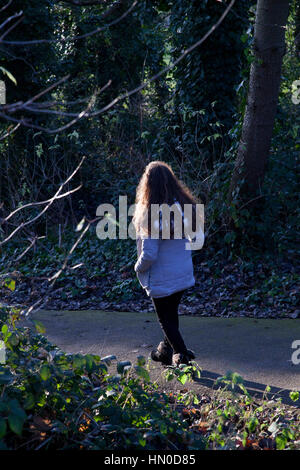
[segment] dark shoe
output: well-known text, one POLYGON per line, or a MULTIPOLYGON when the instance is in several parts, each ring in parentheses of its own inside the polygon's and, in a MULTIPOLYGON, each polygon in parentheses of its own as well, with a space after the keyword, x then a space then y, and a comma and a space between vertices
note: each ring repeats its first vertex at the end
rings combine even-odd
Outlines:
POLYGON ((163 342, 160 342, 156 350, 151 351, 151 359, 156 362, 160 362, 165 365, 172 365, 172 359, 173 349, 162 341, 163 342))
POLYGON ((184 353, 179 353, 173 354, 172 359, 172 364, 174 367, 178 367, 181 364, 189 364, 189 362, 193 359, 195 359, 195 355, 193 351, 189 350, 188 350, 184 353))

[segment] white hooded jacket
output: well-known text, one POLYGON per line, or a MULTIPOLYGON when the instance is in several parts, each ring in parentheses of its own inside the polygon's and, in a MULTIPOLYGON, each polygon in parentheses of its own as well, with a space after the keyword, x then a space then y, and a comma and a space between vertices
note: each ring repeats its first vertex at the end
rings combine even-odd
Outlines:
MULTIPOLYGON (((148 296, 155 297, 164 297, 176 292, 194 286, 195 282, 191 252, 191 244, 196 242, 195 249, 201 249, 204 243, 204 233, 201 227, 196 234, 193 240, 183 237, 179 239, 152 238, 144 236, 136 236, 138 259, 134 268, 141 286, 145 289, 148 296)), ((180 204, 176 201, 174 202, 179 206, 182 216, 183 215, 180 204)), ((161 216, 159 226, 161 234, 162 224, 161 216)), ((158 228, 158 221, 155 227, 158 228)))

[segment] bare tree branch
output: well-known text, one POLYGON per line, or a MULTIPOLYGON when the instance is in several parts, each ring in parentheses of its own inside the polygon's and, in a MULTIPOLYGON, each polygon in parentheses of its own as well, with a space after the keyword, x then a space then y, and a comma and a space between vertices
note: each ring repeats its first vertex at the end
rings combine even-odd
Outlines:
MULTIPOLYGON (((50 134, 58 133, 65 130, 73 125, 81 119, 89 114, 89 109, 93 106, 95 97, 102 92, 111 85, 111 80, 109 80, 106 85, 99 90, 96 90, 94 94, 91 98, 87 106, 84 110, 79 113, 74 114, 75 118, 63 126, 53 129, 46 128, 30 122, 23 118, 21 119, 14 118, 7 114, 0 112, 0 116, 7 120, 18 123, 26 127, 34 129, 43 131, 50 134)), ((33 97, 30 101, 34 100, 37 97, 33 97)), ((10 110, 7 105, 5 105, 6 109, 8 108, 10 110)), ((18 102, 18 109, 19 107, 20 102, 18 102)), ((62 112, 57 113, 62 115, 62 112)), ((27 109, 22 107, 21 107, 21 109, 27 109)), ((42 110, 38 111, 42 113, 42 110)), ((15 110, 13 108, 13 113, 15 110)))
MULTIPOLYGON (((140 91, 145 88, 151 83, 174 67, 196 48, 200 46, 220 25, 227 15, 236 1, 232 0, 218 20, 207 32, 204 36, 188 48, 171 64, 167 66, 138 86, 130 91, 122 94, 100 109, 93 112, 89 112, 89 106, 83 111, 79 113, 65 112, 46 109, 41 109, 41 104, 38 104, 39 108, 27 105, 34 102, 37 98, 35 97, 25 103, 18 103, 11 105, 6 105, 1 109, 5 109, 7 113, 11 113, 18 109, 38 113, 52 114, 60 116, 75 118, 62 127, 54 129, 48 129, 30 122, 25 119, 19 120, 8 115, 0 112, 0 116, 13 122, 16 122, 28 127, 43 131, 50 134, 60 132, 68 128, 84 117, 95 117, 107 111, 119 102, 140 91)), ((101 91, 111 84, 109 83, 103 87, 101 91)))
POLYGON ((6 30, 0 38, 0 42, 4 43, 3 38, 7 36, 24 18, 24 17, 20 15, 24 15, 23 14, 22 10, 21 12, 17 13, 4 22, 1 26, 0 29, 2 29, 7 22, 17 17, 20 17, 18 21, 17 21, 7 30, 6 30))
POLYGON ((21 123, 18 123, 15 127, 11 128, 11 125, 8 129, 4 134, 0 136, 0 140, 2 140, 8 137, 16 131, 21 125, 21 123))
POLYGON ((7 50, 3 49, 0 49, 0 52, 7 55, 11 57, 15 60, 18 60, 22 61, 31 68, 32 72, 36 75, 37 73, 32 64, 25 59, 24 57, 20 57, 13 54, 7 50))
POLYGON ((14 19, 19 17, 23 15, 23 11, 21 11, 13 15, 8 18, 0 25, 0 29, 3 29, 5 26, 7 24, 14 19))
POLYGON ((46 237, 43 236, 39 237, 35 236, 36 237, 33 237, 31 241, 29 240, 30 241, 30 245, 17 257, 15 261, 17 262, 21 260, 25 255, 35 244, 38 239, 42 239, 46 237))
MULTIPOLYGON (((103 26, 99 27, 94 30, 79 36, 69 36, 65 38, 62 38, 58 42, 62 43, 70 41, 75 41, 92 36, 120 22, 134 9, 138 2, 135 0, 132 4, 129 9, 124 12, 121 16, 107 24, 103 26)), ((4 34, 0 39, 0 43, 10 45, 19 45, 24 46, 29 45, 42 44, 57 43, 58 41, 57 39, 44 39, 25 41, 4 41, 1 39, 11 31, 9 30, 4 33, 4 34)))
MULTIPOLYGON (((147 87, 152 82, 173 68, 191 52, 197 47, 201 45, 215 30, 222 22, 231 9, 236 0, 232 0, 219 19, 204 36, 187 49, 171 64, 167 66, 144 82, 137 87, 128 92, 122 94, 100 109, 93 112, 89 112, 94 101, 95 94, 99 94, 111 84, 111 80, 99 91, 93 95, 85 109, 78 113, 67 112, 52 110, 46 107, 46 103, 35 103, 35 101, 57 86, 68 78, 68 76, 63 78, 57 82, 25 102, 20 101, 9 105, 7 104, 0 107, 4 111, 0 112, 0 117, 6 120, 11 121, 17 124, 14 129, 14 131, 21 125, 30 128, 42 131, 51 134, 62 132, 73 125, 81 119, 85 117, 95 117, 109 110, 119 102, 147 87), (67 123, 60 127, 54 129, 46 128, 31 122, 31 120, 23 117, 19 119, 10 116, 17 111, 25 111, 33 113, 42 113, 56 115, 62 117, 68 117, 73 118, 67 123)), ((137 2, 134 2, 126 14, 134 7, 137 2)), ((50 105, 55 107, 55 101, 50 105)), ((1 136, 0 140, 5 138, 1 136)))
POLYGON ((57 280, 63 271, 66 269, 68 261, 75 249, 78 245, 90 227, 92 223, 99 219, 99 217, 91 221, 88 221, 88 223, 75 242, 71 248, 59 270, 52 276, 47 280, 50 282, 49 289, 46 296, 45 295, 40 299, 28 308, 24 309, 22 313, 26 316, 35 311, 37 307, 41 308, 47 305, 48 299, 49 301, 50 294, 57 280))
POLYGON ((90 227, 90 226, 93 221, 90 221, 86 226, 70 250, 64 261, 64 262, 60 269, 50 278, 49 277, 49 281, 53 281, 55 282, 56 280, 60 275, 66 267, 69 259, 75 249, 85 234, 90 227))
POLYGON ((21 108, 23 109, 26 105, 29 105, 38 99, 42 96, 49 92, 67 80, 70 76, 70 74, 69 74, 64 77, 63 77, 59 80, 47 88, 25 102, 20 101, 10 105, 3 105, 2 108, 3 110, 9 109, 11 113, 13 113, 17 111, 21 108))
MULTIPOLYGON (((40 205, 46 204, 52 201, 52 198, 51 198, 44 201, 40 201, 32 203, 29 203, 17 208, 17 209, 12 212, 4 219, 2 219, 1 224, 6 222, 17 213, 27 208, 34 207, 40 205)), ((56 196, 56 200, 63 198, 79 190, 82 186, 83 185, 79 185, 79 186, 62 194, 56 196)))
MULTIPOLYGON (((56 192, 52 198, 50 198, 48 203, 47 204, 39 214, 31 219, 27 220, 27 221, 22 223, 16 227, 16 229, 11 232, 10 235, 0 242, 0 246, 1 246, 9 241, 18 231, 31 224, 35 222, 44 214, 58 197, 60 194, 63 188, 73 177, 78 171, 86 157, 83 157, 78 165, 69 177, 61 184, 56 192)), ((67 192, 66 195, 68 194, 67 192)))
POLYGON ((0 10, 0 13, 6 9, 10 6, 13 0, 9 0, 7 4, 3 6, 0 10))

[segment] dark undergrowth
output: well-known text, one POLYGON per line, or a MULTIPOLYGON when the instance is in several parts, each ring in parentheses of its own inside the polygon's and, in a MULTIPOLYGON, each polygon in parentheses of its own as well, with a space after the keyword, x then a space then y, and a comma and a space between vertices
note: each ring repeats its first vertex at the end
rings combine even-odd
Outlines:
MULTIPOLYGON (((249 395, 243 384, 243 378, 231 372, 217 380, 226 387, 216 391, 208 398, 186 389, 176 393, 167 393, 150 380, 149 367, 144 357, 139 356, 134 365, 127 361, 118 362, 114 356, 101 357, 89 354, 66 354, 43 337, 43 325, 35 323, 35 329, 18 327, 16 314, 2 307, 1 314, 0 416, 0 450, 49 450, 68 449, 95 450, 154 449, 162 450, 247 449, 259 450, 270 449, 299 449, 300 436, 299 413, 296 408, 284 406, 278 398, 271 399, 266 397, 258 402, 249 395)), ((178 380, 184 387, 187 381, 201 376, 201 370, 195 362, 190 365, 166 369, 166 381, 178 380)), ((290 392, 290 398, 296 403, 299 399, 299 391, 290 392)))

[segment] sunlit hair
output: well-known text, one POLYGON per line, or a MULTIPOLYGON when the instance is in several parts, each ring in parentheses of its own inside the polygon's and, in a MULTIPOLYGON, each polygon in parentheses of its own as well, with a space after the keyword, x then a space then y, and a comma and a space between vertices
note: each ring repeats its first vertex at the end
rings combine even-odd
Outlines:
MULTIPOLYGON (((184 210, 184 204, 192 204, 194 210, 195 204, 201 203, 191 192, 187 186, 176 177, 170 165, 162 161, 152 161, 147 165, 136 189, 135 211, 132 221, 134 225, 137 235, 143 233, 147 236, 151 236, 151 204, 165 204, 172 205, 176 200, 180 205, 182 210, 184 210)), ((192 226, 195 227, 195 212, 193 209, 193 217, 192 226)), ((171 239, 174 234, 173 229, 171 224, 170 236, 171 239)), ((172 223, 172 212, 171 214, 171 223, 172 223)))

